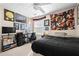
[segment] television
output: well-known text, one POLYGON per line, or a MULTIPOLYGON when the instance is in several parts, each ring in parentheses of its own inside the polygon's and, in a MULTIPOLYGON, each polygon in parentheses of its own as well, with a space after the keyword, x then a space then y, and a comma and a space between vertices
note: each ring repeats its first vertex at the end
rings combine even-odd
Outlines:
POLYGON ((15 33, 16 32, 15 27, 2 27, 2 31, 3 35, 5 33, 15 33))

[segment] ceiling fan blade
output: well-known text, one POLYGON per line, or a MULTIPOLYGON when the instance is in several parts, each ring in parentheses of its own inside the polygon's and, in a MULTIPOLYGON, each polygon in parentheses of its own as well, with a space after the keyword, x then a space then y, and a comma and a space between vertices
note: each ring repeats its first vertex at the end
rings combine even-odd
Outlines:
POLYGON ((39 6, 36 5, 32 7, 36 10, 40 10, 43 14, 44 13, 46 12, 39 6))
POLYGON ((50 4, 52 3, 33 3, 33 5, 36 5, 41 6, 50 4))
POLYGON ((40 6, 39 10, 43 13, 45 13, 45 12, 40 6))

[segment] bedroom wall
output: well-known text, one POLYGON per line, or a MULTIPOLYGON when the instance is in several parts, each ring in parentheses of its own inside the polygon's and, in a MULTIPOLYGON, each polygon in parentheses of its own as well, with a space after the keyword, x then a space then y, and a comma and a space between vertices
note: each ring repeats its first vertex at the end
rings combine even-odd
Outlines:
MULTIPOLYGON (((1 39, 2 31, 2 26, 9 27, 13 27, 13 22, 9 21, 5 21, 4 18, 4 8, 1 4, 0 6, 0 53, 1 51, 1 43, 2 37, 1 39)), ((20 32, 22 31, 17 31, 20 32)), ((6 7, 6 9, 7 9, 7 8, 6 7)), ((8 10, 9 10, 9 9, 8 8, 8 10)))
POLYGON ((43 34, 44 30, 45 32, 44 28, 45 30, 44 25, 44 19, 41 20, 35 21, 34 22, 34 32, 36 32, 36 34, 40 34, 38 35, 43 34))
POLYGON ((33 31, 33 24, 34 26, 33 21, 32 19, 28 17, 27 20, 27 31, 28 33, 32 33, 33 31))
MULTIPOLYGON (((49 35, 53 35, 58 36, 56 35, 61 36, 65 36, 62 34, 67 33, 67 36, 77 36, 78 31, 79 27, 77 25, 77 8, 78 7, 74 6, 73 7, 61 9, 62 10, 58 10, 54 12, 52 12, 53 14, 58 13, 62 13, 60 12, 66 11, 70 9, 74 8, 74 12, 75 24, 75 29, 71 30, 51 30, 51 29, 48 31, 42 32, 49 35)), ((50 19, 50 16, 48 15, 45 17, 48 19, 50 19)), ((51 27, 51 22, 50 25, 51 27)), ((42 23, 43 25, 43 22, 42 23)))
MULTIPOLYGON (((75 31, 76 34, 75 34, 78 38, 79 36, 79 24, 76 24, 76 31, 75 29, 76 33, 75 31)), ((77 9, 76 12, 78 12, 77 6, 76 8, 77 9)), ((78 13, 76 13, 76 16, 78 16, 78 13)), ((78 19, 76 17, 77 21, 78 21, 78 19)), ((77 23, 79 22, 75 22, 77 23)))
POLYGON ((5 21, 4 18, 4 7, 2 6, 0 6, 1 17, 0 22, 2 25, 3 26, 13 27, 13 22, 9 21, 5 21))
MULTIPOLYGON (((22 12, 18 11, 19 10, 15 8, 18 8, 14 6, 10 7, 5 6, 7 7, 5 7, 1 5, 0 4, 1 8, 0 8, 2 12, 2 15, 3 19, 1 20, 2 26, 11 27, 13 27, 14 23, 13 25, 14 22, 9 21, 5 21, 4 18, 4 9, 6 9, 10 10, 14 12, 17 12, 17 10, 20 15, 21 13, 22 12)), ((23 30, 16 30, 16 34, 17 32, 21 32, 25 33, 25 31, 23 30)), ((24 16, 26 16, 25 14, 24 16)))
POLYGON ((13 27, 13 22, 7 21, 4 20, 4 9, 0 4, 0 53, 1 51, 1 46, 2 36, 1 38, 2 34, 2 26, 13 27))
POLYGON ((2 31, 2 27, 3 23, 2 25, 3 17, 3 9, 0 5, 0 53, 1 51, 1 46, 2 36, 1 38, 2 31))
MULTIPOLYGON (((46 31, 48 30, 45 30, 44 21, 45 20, 50 19, 50 17, 51 16, 47 15, 46 18, 41 19, 39 20, 35 20, 33 21, 34 25, 34 29, 33 27, 34 31, 34 33, 35 31, 37 35, 41 35, 46 31)), ((40 18, 35 17, 38 19, 40 18)), ((50 31, 50 26, 49 29, 50 31)), ((47 25, 46 27, 48 27, 47 25)), ((33 18, 32 17, 32 19, 33 19, 33 18)))
POLYGON ((58 35, 63 36, 63 32, 64 33, 67 33, 68 36, 77 36, 76 31, 77 33, 77 7, 75 6, 76 7, 72 7, 64 9, 54 12, 55 13, 59 13, 70 9, 73 8, 75 9, 74 13, 75 23, 75 29, 71 30, 51 30, 46 32, 46 34, 51 35, 58 35), (58 33, 59 31, 59 35, 58 33), (60 34, 61 32, 62 34, 60 34))

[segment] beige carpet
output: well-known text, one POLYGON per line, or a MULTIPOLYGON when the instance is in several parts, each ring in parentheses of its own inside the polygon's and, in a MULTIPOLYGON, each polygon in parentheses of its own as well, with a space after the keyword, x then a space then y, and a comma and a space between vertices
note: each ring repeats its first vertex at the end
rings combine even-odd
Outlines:
POLYGON ((29 52, 30 54, 32 50, 31 49, 31 43, 27 43, 29 44, 26 44, 22 46, 14 48, 4 52, 0 53, 0 56, 28 56, 29 54, 29 52))

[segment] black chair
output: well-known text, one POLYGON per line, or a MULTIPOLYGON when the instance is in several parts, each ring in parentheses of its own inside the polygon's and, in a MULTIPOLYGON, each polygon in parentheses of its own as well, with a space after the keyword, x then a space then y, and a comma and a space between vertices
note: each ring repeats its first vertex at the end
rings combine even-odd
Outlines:
POLYGON ((15 37, 17 45, 17 46, 21 46, 21 45, 25 44, 25 35, 21 32, 20 32, 16 34, 15 37))
POLYGON ((32 35, 28 38, 30 42, 34 40, 36 40, 36 34, 34 32, 30 34, 32 35))

